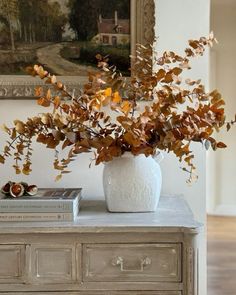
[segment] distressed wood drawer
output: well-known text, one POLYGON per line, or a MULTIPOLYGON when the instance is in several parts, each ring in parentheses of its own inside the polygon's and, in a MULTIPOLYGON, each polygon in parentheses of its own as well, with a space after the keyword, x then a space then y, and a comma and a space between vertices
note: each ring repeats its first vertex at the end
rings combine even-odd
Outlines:
POLYGON ((24 282, 25 260, 25 246, 23 245, 0 245, 0 283, 22 283, 24 282))
POLYGON ((137 281, 146 282, 181 282, 181 244, 174 244, 168 243, 170 244, 87 244, 83 245, 83 282, 113 282, 128 281, 133 282, 137 281))
POLYGON ((79 259, 76 255, 75 246, 63 244, 59 245, 43 244, 38 245, 31 245, 31 269, 30 280, 34 282, 41 283, 73 283, 76 279, 76 260, 79 259))

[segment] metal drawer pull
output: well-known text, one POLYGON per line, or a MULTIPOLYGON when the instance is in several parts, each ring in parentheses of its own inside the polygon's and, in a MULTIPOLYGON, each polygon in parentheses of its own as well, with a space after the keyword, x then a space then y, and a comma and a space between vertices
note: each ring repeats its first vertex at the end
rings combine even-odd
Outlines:
POLYGON ((113 260, 112 265, 116 266, 120 266, 120 271, 123 272, 142 272, 144 271, 144 267, 151 264, 151 259, 148 257, 146 257, 140 260, 140 268, 136 269, 132 269, 126 268, 124 266, 124 258, 123 258, 119 256, 117 257, 113 260))

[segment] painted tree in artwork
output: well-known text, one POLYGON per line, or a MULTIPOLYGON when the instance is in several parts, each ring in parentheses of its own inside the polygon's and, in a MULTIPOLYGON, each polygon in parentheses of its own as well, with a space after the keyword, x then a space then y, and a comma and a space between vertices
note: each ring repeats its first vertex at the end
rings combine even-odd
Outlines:
MULTIPOLYGON (((18 0, 19 4, 19 18, 20 36, 20 40, 29 43, 31 43, 35 41, 35 31, 34 22, 36 19, 36 15, 34 14, 34 10, 38 11, 38 6, 36 1, 32 0, 18 0)), ((40 2, 46 2, 44 1, 37 1, 40 2)))
POLYGON ((101 13, 104 19, 105 18, 113 18, 115 9, 118 13, 118 17, 122 19, 129 19, 130 17, 130 0, 98 0, 99 4, 99 13, 101 13))
POLYGON ((20 40, 28 43, 41 42, 50 42, 61 41, 62 38, 63 28, 67 21, 66 17, 61 10, 61 5, 57 2, 50 2, 47 0, 18 0, 19 6, 19 12, 20 40))
POLYGON ((118 10, 118 17, 124 19, 130 19, 130 0, 86 0, 88 1, 80 0, 69 0, 68 5, 69 11, 70 11, 69 15, 69 19, 70 27, 76 32, 78 40, 85 41, 89 41, 98 33, 98 29, 97 22, 100 14, 105 18, 114 18, 114 12, 118 10))
POLYGON ((6 25, 9 30, 11 45, 12 52, 13 51, 15 51, 15 45, 14 28, 15 30, 18 14, 18 1, 16 0, 0 0, 0 17, 2 22, 6 25))
POLYGON ((81 41, 88 41, 94 36, 97 34, 97 23, 98 13, 97 9, 99 1, 97 0, 86 0, 88 1, 80 0, 69 0, 68 5, 69 11, 70 9, 69 19, 70 27, 75 31, 77 35, 77 39, 81 41))

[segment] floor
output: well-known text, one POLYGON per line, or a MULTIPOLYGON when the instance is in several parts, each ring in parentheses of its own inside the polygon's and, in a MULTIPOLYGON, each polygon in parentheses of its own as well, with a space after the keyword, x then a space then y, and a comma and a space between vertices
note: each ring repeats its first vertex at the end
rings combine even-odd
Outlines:
POLYGON ((208 219, 208 290, 207 295, 236 295, 236 218, 224 217, 217 217, 209 216, 208 219))

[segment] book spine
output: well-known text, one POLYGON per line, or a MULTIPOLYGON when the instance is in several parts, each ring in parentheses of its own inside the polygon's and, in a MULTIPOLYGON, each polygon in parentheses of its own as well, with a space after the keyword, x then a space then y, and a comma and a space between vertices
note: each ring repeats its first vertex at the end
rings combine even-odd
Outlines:
POLYGON ((0 222, 10 222, 27 221, 31 222, 32 221, 38 221, 42 222, 51 221, 73 221, 74 219, 74 217, 72 213, 57 213, 54 212, 50 213, 1 213, 0 216, 0 222))
POLYGON ((78 198, 76 198, 73 205, 73 211, 74 217, 75 219, 78 215, 80 207, 80 201, 82 201, 78 198))
POLYGON ((77 200, 66 200, 68 201, 62 200, 27 200, 29 201, 23 200, 1 200, 0 203, 0 213, 9 213, 13 212, 26 213, 32 213, 36 212, 47 213, 51 212, 60 213, 71 213, 73 212, 74 204, 77 200))

